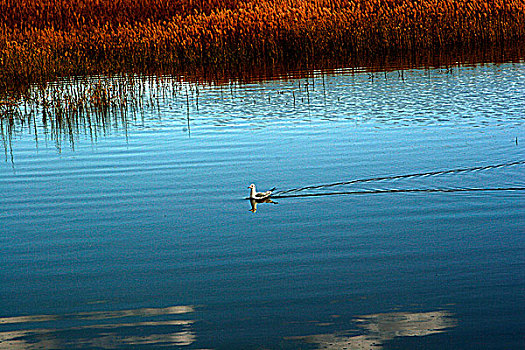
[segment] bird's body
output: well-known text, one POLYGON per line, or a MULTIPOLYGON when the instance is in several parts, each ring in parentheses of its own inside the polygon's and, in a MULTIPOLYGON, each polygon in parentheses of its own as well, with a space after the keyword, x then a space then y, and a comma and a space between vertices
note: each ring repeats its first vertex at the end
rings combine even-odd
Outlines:
POLYGON ((273 190, 275 190, 275 188, 273 188, 265 192, 257 192, 254 184, 252 184, 247 188, 250 188, 251 189, 250 194, 250 199, 259 200, 264 200, 270 197, 272 193, 273 190))

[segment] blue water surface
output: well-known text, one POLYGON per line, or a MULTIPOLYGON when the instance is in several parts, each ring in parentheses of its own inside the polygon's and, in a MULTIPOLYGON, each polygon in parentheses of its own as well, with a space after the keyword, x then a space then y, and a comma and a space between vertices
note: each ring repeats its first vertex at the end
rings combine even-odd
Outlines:
POLYGON ((179 77, 143 80, 145 105, 127 113, 110 111, 106 124, 79 122, 79 128, 68 129, 44 119, 39 109, 31 118, 3 124, 4 159, 0 166, 0 348, 33 349, 118 348, 253 349, 515 349, 524 347, 525 281, 525 63, 462 65, 449 69, 412 69, 373 74, 365 70, 313 71, 301 78, 277 77, 251 83, 190 83, 179 77), (260 190, 278 187, 273 203, 258 203, 254 209, 247 199, 251 182, 260 190))

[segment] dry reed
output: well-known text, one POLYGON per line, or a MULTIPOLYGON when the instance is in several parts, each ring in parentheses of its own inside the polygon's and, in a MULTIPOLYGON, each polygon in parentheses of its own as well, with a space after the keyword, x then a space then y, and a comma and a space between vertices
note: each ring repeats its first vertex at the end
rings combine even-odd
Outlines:
POLYGON ((261 0, 48 0, 0 0, 0 81, 0 92, 17 85, 56 79, 57 77, 129 71, 148 72, 207 65, 273 62, 339 57, 372 56, 395 52, 417 52, 458 48, 471 48, 508 42, 523 45, 525 34, 525 0, 281 0, 275 1, 261 0))

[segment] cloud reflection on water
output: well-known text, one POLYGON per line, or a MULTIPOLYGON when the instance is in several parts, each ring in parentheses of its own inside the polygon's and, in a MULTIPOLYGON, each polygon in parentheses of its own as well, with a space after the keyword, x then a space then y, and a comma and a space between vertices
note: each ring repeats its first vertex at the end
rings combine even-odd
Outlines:
POLYGON ((306 336, 290 337, 286 339, 293 340, 297 340, 312 344, 317 344, 317 349, 326 349, 331 350, 342 349, 355 350, 359 349, 378 350, 383 348, 383 344, 397 337, 419 337, 446 332, 449 329, 455 327, 457 323, 452 314, 447 311, 442 310, 438 311, 416 313, 406 312, 384 313, 360 316, 356 317, 355 320, 359 328, 359 332, 365 334, 353 335, 346 335, 350 333, 355 334, 355 331, 341 332, 329 334, 319 334, 306 336))
POLYGON ((12 326, 18 328, 25 323, 29 324, 50 322, 51 324, 41 328, 31 326, 31 328, 6 331, 0 331, 0 350, 55 349, 93 348, 112 349, 125 348, 131 346, 149 347, 168 346, 189 346, 197 339, 191 325, 196 321, 185 319, 175 319, 165 320, 166 317, 174 317, 174 315, 183 315, 194 312, 194 308, 190 306, 173 306, 165 308, 147 308, 127 310, 87 312, 61 315, 35 315, 0 318, 1 327, 12 326), (88 324, 92 320, 102 321, 109 320, 118 318, 125 318, 135 322, 88 324), (160 316, 164 320, 144 320, 148 318, 155 318, 160 316), (67 325, 59 323, 68 321, 67 325), (79 325, 71 326, 72 322, 79 325))

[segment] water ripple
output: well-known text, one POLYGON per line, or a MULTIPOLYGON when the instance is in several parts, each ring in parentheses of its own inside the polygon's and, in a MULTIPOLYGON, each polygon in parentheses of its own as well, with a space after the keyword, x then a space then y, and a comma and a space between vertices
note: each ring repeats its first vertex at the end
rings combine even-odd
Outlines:
MULTIPOLYGON (((370 191, 350 191, 334 193, 295 195, 289 195, 290 193, 294 193, 312 190, 324 189, 336 186, 341 186, 362 183, 374 182, 412 178, 438 176, 449 174, 456 174, 489 170, 516 166, 525 164, 525 161, 515 161, 506 163, 491 165, 435 171, 410 174, 386 176, 382 177, 375 177, 363 179, 356 179, 347 181, 296 188, 280 191, 276 191, 272 197, 276 198, 325 195, 332 194, 345 194, 399 192, 415 192, 419 191, 424 192, 446 192, 469 191, 475 191, 486 190, 490 191, 497 190, 502 190, 506 188, 481 189, 483 188, 476 189, 474 188, 468 189, 449 189, 445 188, 437 189, 412 189, 398 190, 394 189, 370 191)), ((518 190, 523 189, 520 187, 508 187, 508 190, 518 190)))

